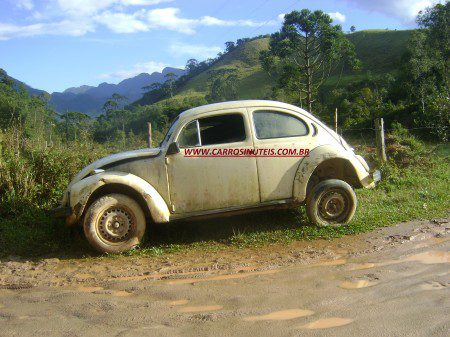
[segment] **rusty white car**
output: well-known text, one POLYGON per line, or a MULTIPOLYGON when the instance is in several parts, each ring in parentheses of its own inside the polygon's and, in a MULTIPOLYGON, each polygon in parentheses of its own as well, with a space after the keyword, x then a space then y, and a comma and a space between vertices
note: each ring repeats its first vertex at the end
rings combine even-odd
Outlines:
POLYGON ((100 252, 115 253, 131 249, 141 243, 148 221, 163 223, 179 219, 224 214, 230 212, 259 209, 267 207, 306 205, 307 214, 312 223, 321 226, 348 224, 354 215, 358 203, 353 188, 372 188, 380 178, 379 172, 370 173, 366 161, 354 152, 344 139, 308 112, 295 106, 279 102, 260 100, 248 100, 219 103, 194 108, 181 113, 172 124, 159 147, 143 149, 115 154, 96 161, 83 169, 74 177, 64 194, 61 206, 55 210, 55 215, 64 216, 69 225, 82 225, 87 239, 92 246, 100 252))

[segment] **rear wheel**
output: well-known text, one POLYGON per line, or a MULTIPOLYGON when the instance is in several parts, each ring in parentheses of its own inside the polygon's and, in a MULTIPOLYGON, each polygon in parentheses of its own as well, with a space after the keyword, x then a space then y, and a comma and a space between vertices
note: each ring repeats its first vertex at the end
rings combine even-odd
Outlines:
POLYGON ((125 195, 119 194, 108 194, 94 201, 89 207, 85 214, 83 227, 86 238, 93 248, 102 253, 120 253, 131 249, 137 246, 141 241, 145 232, 146 224, 144 212, 135 200, 125 195))
POLYGON ((307 215, 312 222, 319 226, 338 226, 347 223, 351 221, 355 213, 357 205, 357 201, 355 192, 349 184, 341 180, 335 179, 329 179, 321 182, 314 186, 307 196, 306 205, 307 215))

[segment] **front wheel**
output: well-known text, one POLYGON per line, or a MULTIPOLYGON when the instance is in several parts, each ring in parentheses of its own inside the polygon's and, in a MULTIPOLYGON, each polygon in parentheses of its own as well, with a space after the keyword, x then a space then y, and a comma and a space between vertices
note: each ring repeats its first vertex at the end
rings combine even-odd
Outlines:
POLYGON ((141 241, 145 232, 146 224, 144 212, 135 200, 125 195, 119 194, 108 194, 94 201, 89 207, 85 214, 83 227, 86 238, 93 248, 102 253, 120 253, 131 249, 137 246, 141 241))
POLYGON ((328 226, 338 226, 342 224, 345 224, 351 221, 355 213, 357 205, 357 201, 355 192, 349 184, 341 180, 335 179, 330 179, 319 182, 307 195, 306 204, 306 208, 308 217, 312 222, 321 227, 328 226))

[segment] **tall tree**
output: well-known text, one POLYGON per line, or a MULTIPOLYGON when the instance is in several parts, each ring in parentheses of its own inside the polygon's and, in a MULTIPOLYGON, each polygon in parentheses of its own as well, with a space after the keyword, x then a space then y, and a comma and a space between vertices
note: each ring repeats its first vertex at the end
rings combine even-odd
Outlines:
POLYGON ((208 72, 209 76, 210 93, 207 97, 208 102, 218 102, 235 99, 237 98, 237 84, 238 80, 237 71, 235 68, 219 68, 221 69, 213 70, 208 72))
POLYGON ((279 85, 285 88, 295 86, 301 97, 305 97, 308 109, 312 112, 312 106, 319 88, 341 61, 356 67, 359 65, 352 43, 345 36, 340 25, 332 25, 332 20, 328 14, 318 10, 313 12, 307 9, 299 11, 294 11, 284 16, 284 21, 281 31, 271 34, 269 50, 261 53, 260 58, 266 70, 273 71, 274 67, 279 75, 279 85))
POLYGON ((171 98, 173 96, 175 85, 175 81, 177 77, 176 73, 170 72, 164 76, 166 80, 165 82, 165 86, 171 98))

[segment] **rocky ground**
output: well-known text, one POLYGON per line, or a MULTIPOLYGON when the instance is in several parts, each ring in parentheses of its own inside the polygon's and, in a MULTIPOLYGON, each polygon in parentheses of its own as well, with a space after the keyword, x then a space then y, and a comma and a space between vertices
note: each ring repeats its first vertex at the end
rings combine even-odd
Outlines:
POLYGON ((449 266, 450 228, 449 219, 403 223, 369 233, 326 241, 298 242, 285 246, 272 245, 261 248, 245 249, 232 248, 216 252, 185 252, 155 257, 132 257, 59 260, 55 258, 28 261, 12 256, 0 262, 0 336, 136 336, 223 336, 236 335, 249 336, 446 336, 450 328, 449 266))

